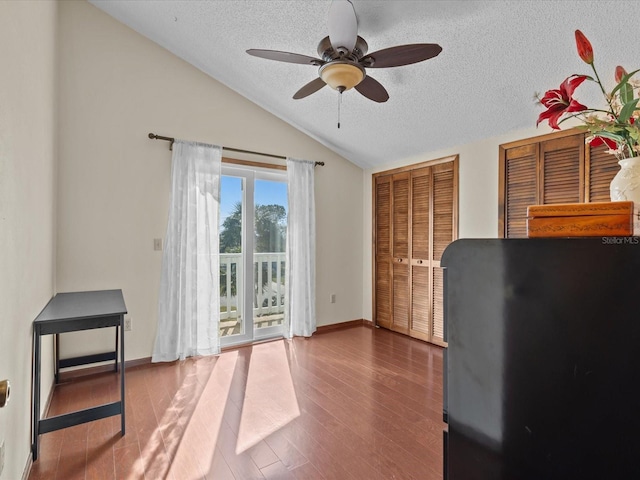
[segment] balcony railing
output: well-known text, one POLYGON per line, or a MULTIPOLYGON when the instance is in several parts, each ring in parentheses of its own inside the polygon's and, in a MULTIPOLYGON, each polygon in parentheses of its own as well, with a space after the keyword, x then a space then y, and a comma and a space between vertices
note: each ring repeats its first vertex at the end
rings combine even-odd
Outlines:
MULTIPOLYGON (((253 318, 278 315, 284 315, 285 274, 285 252, 277 253, 254 253, 253 318)), ((220 258, 220 320, 226 320, 237 319, 242 310, 243 300, 243 290, 244 280, 241 253, 221 253, 220 258)))

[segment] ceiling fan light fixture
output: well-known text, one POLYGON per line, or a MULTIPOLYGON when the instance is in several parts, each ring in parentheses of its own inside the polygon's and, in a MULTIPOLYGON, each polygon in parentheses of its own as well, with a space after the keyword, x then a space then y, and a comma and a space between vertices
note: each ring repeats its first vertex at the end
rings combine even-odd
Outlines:
POLYGON ((253 56, 290 63, 319 66, 318 77, 306 84, 292 96, 296 100, 307 97, 327 85, 341 93, 354 87, 363 96, 378 103, 386 102, 389 98, 388 92, 380 83, 366 73, 368 68, 387 68, 414 64, 437 56, 442 50, 441 45, 426 43, 406 44, 387 48, 368 54, 368 44, 358 33, 357 17, 351 0, 332 0, 328 23, 329 35, 324 37, 318 44, 317 51, 320 59, 295 53, 260 49, 250 49, 246 52, 253 56))
POLYGON ((365 71, 361 66, 347 61, 335 61, 323 65, 319 70, 319 74, 323 81, 332 88, 341 92, 351 89, 360 83, 365 78, 365 71))

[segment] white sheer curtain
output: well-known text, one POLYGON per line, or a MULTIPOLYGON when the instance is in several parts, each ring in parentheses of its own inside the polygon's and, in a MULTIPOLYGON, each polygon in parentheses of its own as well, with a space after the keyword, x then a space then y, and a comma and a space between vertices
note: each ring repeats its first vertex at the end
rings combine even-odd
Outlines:
POLYGON ((176 141, 173 145, 170 209, 163 255, 158 312, 158 326, 152 362, 170 361, 196 355, 207 355, 219 353, 219 249, 218 225, 222 147, 190 142, 176 141))
POLYGON ((284 315, 285 329, 285 337, 301 336, 310 337, 316 328, 315 291, 315 233, 314 162, 301 160, 287 159, 288 193, 288 225, 287 230, 285 311, 284 315))

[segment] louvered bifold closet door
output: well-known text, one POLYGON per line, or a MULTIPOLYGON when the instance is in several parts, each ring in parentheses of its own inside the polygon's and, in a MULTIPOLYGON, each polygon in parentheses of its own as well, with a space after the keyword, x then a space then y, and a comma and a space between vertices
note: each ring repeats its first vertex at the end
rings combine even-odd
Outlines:
POLYGON ((458 191, 455 184, 454 167, 453 163, 446 163, 433 167, 433 198, 432 202, 433 230, 433 239, 431 263, 432 267, 432 320, 431 333, 432 341, 438 340, 443 342, 444 324, 443 297, 443 273, 439 263, 445 249, 456 237, 455 226, 455 197, 458 191))
POLYGON ((431 335, 433 340, 440 340, 444 342, 444 311, 443 306, 444 290, 443 269, 439 267, 434 267, 432 274, 433 289, 432 300, 433 319, 431 335))
POLYGON ((537 203, 537 145, 527 145, 513 148, 507 150, 505 155, 505 175, 506 183, 505 208, 506 234, 507 238, 527 238, 527 207, 537 203))
POLYGON ((610 191, 609 187, 613 178, 620 169, 617 159, 614 155, 607 153, 608 148, 605 146, 591 147, 586 148, 587 151, 585 168, 588 173, 586 190, 587 192, 587 200, 590 202, 610 202, 610 191))
POLYGON ((373 199, 375 206, 373 220, 375 224, 374 233, 374 320, 377 325, 439 345, 447 346, 443 339, 443 289, 440 259, 444 250, 457 236, 457 197, 458 157, 448 157, 430 162, 373 175, 373 199))
POLYGON ((541 171, 542 177, 541 182, 542 190, 540 196, 542 204, 577 203, 584 201, 584 141, 582 135, 575 135, 547 141, 540 143, 540 157, 542 162, 541 171))
POLYGON ((410 293, 409 279, 410 269, 409 258, 410 240, 409 236, 410 214, 410 171, 393 175, 392 180, 392 251, 393 255, 392 320, 391 329, 398 332, 408 334, 409 330, 410 293))
POLYGON ((601 202, 610 202, 609 186, 613 178, 620 168, 614 155, 608 154, 606 146, 592 147, 585 144, 585 136, 583 132, 569 133, 559 137, 557 132, 550 138, 530 139, 530 143, 515 142, 514 146, 501 145, 500 169, 499 216, 499 235, 508 238, 526 237, 526 212, 529 205, 568 203, 601 202))
POLYGON ((411 308, 410 336, 428 341, 430 337, 432 318, 432 308, 430 279, 431 237, 431 175, 432 169, 428 167, 412 171, 411 178, 411 308))
POLYGON ((391 196, 392 184, 390 176, 376 178, 375 195, 376 214, 375 219, 376 226, 375 230, 375 279, 374 320, 377 324, 386 328, 391 328, 392 310, 392 241, 391 196))

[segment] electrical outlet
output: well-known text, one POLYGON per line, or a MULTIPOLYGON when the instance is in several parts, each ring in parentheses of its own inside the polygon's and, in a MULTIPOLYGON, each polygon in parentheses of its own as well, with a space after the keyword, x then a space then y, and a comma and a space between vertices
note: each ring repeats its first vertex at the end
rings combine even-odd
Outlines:
POLYGON ((0 445, 0 476, 1 478, 2 474, 4 468, 5 458, 5 442, 3 439, 0 445))
POLYGON ((330 294, 330 303, 336 303, 336 295, 337 294, 334 293, 330 294))
POLYGON ((132 321, 131 317, 127 316, 125 316, 124 321, 124 330, 127 331, 131 331, 132 329, 132 321))
POLYGON ((155 252, 156 251, 162 251, 163 246, 162 245, 162 239, 160 238, 154 238, 153 243, 155 252))

